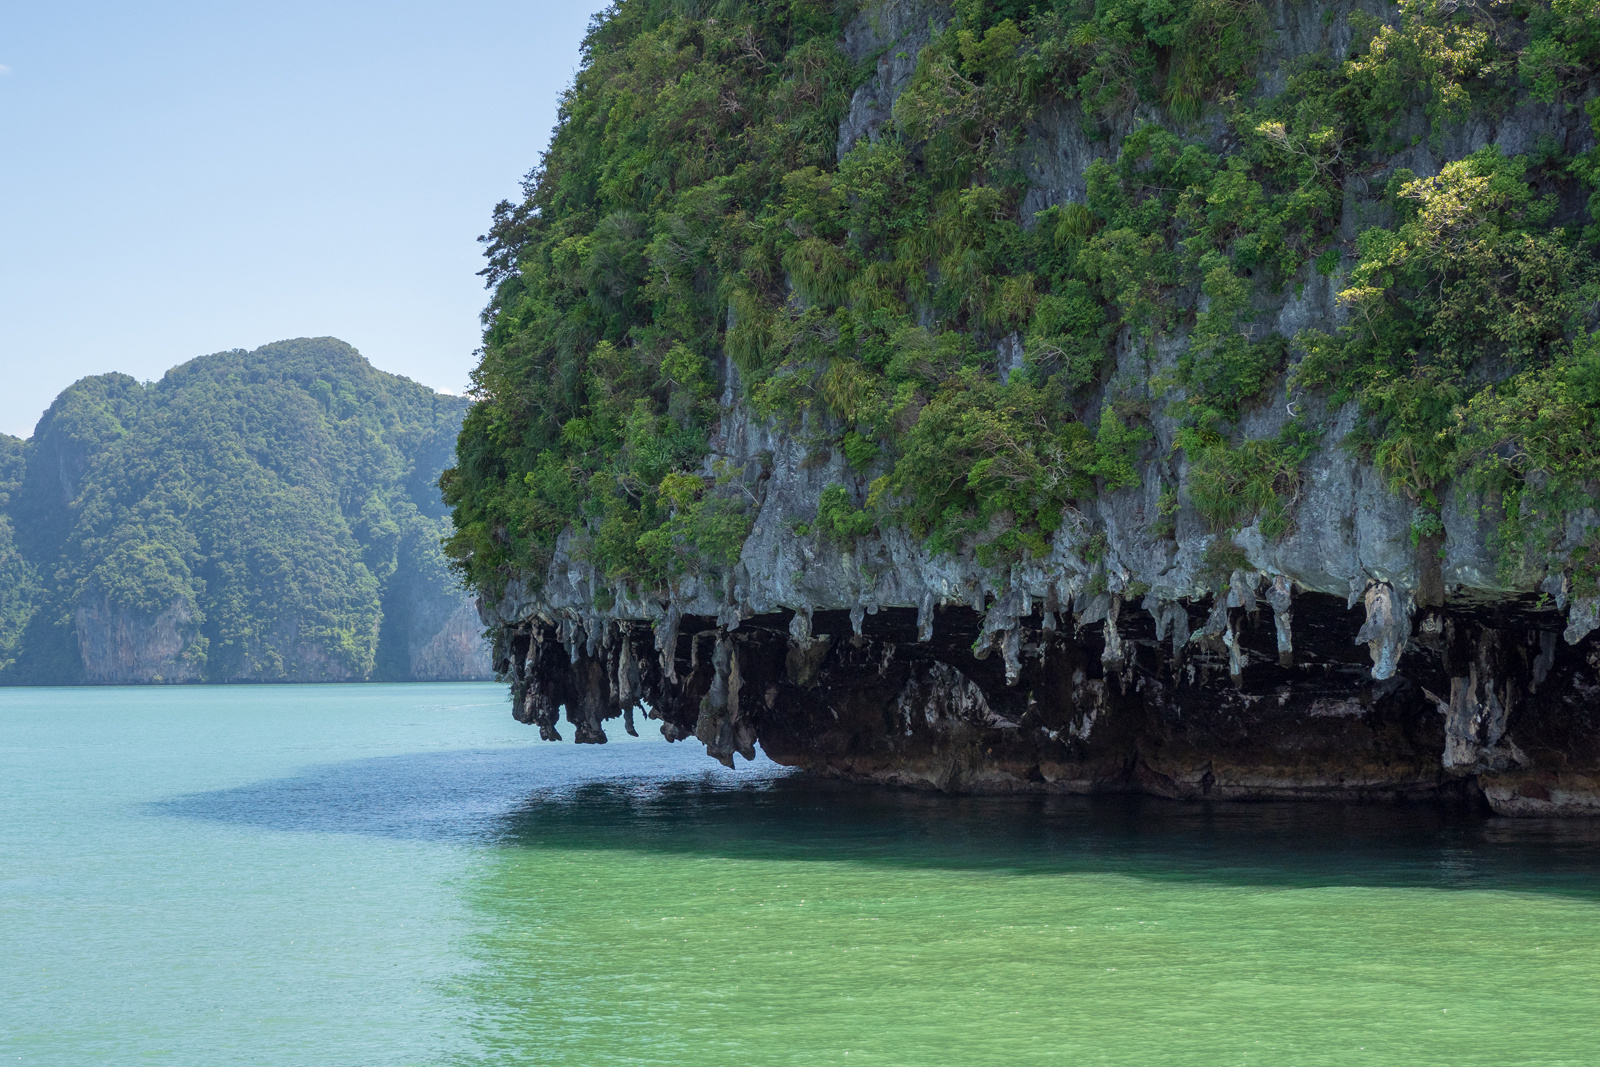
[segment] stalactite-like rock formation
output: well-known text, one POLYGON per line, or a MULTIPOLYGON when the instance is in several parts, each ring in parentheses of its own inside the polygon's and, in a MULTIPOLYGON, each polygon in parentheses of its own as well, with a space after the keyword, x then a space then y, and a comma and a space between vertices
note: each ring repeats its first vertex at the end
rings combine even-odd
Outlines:
POLYGON ((1090 597, 1077 612, 1025 603, 1017 593, 977 610, 969 605, 863 611, 772 612, 746 618, 730 629, 712 616, 684 615, 669 627, 573 615, 535 617, 502 631, 499 668, 511 679, 516 716, 555 740, 560 707, 581 741, 604 741, 604 720, 639 713, 658 721, 668 739, 695 738, 724 764, 761 746, 777 761, 848 779, 973 792, 1146 792, 1170 797, 1390 799, 1484 794, 1498 812, 1521 815, 1600 813, 1599 762, 1600 643, 1564 641, 1561 614, 1529 600, 1431 611, 1414 634, 1395 591, 1380 583, 1364 592, 1365 621, 1337 598, 1311 592, 1295 598, 1291 630, 1288 582, 1240 574, 1211 605, 1152 600, 1142 611, 1113 596, 1090 597))

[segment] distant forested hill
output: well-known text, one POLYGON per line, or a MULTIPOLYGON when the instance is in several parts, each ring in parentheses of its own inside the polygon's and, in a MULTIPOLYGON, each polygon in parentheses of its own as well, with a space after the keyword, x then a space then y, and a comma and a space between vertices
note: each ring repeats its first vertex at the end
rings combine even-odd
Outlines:
POLYGON ((200 357, 147 385, 120 373, 84 378, 58 396, 27 442, 0 434, 0 683, 37 684, 208 681, 308 681, 447 679, 490 676, 487 652, 472 604, 449 573, 438 545, 449 519, 434 482, 450 460, 467 401, 374 369, 355 349, 333 338, 315 337, 200 357))

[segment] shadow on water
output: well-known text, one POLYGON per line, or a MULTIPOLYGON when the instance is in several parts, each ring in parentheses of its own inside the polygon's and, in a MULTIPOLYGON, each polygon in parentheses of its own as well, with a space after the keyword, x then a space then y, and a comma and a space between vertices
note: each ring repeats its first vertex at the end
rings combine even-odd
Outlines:
POLYGON ((339 832, 472 843, 487 847, 558 850, 606 849, 744 859, 859 862, 878 866, 1044 874, 1092 871, 1162 880, 1277 886, 1370 886, 1544 892, 1600 901, 1600 820, 1504 820, 1435 805, 1375 806, 1322 803, 1190 803, 1143 797, 958 797, 857 786, 793 775, 765 760, 732 773, 707 766, 704 755, 690 746, 632 744, 601 749, 531 746, 372 758, 324 765, 297 776, 173 798, 148 805, 149 812, 279 831, 339 832))

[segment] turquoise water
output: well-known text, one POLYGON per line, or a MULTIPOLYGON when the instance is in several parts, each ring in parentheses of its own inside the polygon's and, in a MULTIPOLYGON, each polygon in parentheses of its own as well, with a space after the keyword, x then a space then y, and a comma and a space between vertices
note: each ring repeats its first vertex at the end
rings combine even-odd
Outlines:
POLYGON ((1600 1052, 1600 827, 1587 823, 1508 822, 1430 808, 1171 804, 1147 800, 968 800, 856 789, 791 777, 765 761, 729 773, 689 746, 623 738, 601 748, 542 744, 510 720, 503 688, 491 685, 0 690, 0 1064, 353 1064, 1597 1064, 1600 1052))

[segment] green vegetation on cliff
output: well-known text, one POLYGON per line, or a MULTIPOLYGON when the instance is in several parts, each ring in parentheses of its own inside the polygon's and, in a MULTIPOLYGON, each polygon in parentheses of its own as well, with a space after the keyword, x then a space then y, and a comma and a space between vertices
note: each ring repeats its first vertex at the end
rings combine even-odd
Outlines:
POLYGON ((448 461, 465 402, 375 369, 347 344, 322 337, 196 358, 147 385, 119 373, 83 379, 58 396, 29 442, 0 438, 0 680, 16 683, 59 683, 89 680, 299 680, 410 676, 407 628, 436 601, 459 607, 461 598, 437 545, 448 524, 433 481, 448 461))
POLYGON ((817 536, 847 540, 888 524, 904 524, 939 550, 974 549, 986 564, 1040 551, 1072 502, 1138 483, 1139 461, 1155 458, 1151 420, 1173 418, 1192 505, 1219 531, 1258 521, 1269 538, 1291 528, 1300 468, 1320 439, 1305 400, 1358 401, 1362 424, 1350 439, 1416 507, 1418 536, 1438 535, 1441 490, 1458 483, 1503 508, 1506 558, 1544 551, 1562 515, 1592 495, 1600 469, 1593 425, 1600 402, 1594 209, 1600 154, 1545 140, 1520 156, 1469 144, 1473 121, 1541 108, 1554 115, 1593 105, 1600 15, 1574 0, 1516 3, 1411 0, 1349 13, 1350 52, 1312 55, 1264 72, 1267 12, 1257 0, 959 1, 943 9, 888 122, 852 145, 836 144, 854 90, 874 74, 879 52, 852 64, 842 47, 853 6, 819 0, 702 3, 622 0, 595 22, 553 142, 520 205, 501 204, 486 242, 494 294, 457 466, 442 483, 457 514, 450 550, 471 581, 492 588, 514 573, 539 575, 563 529, 608 578, 654 589, 693 568, 735 558, 748 525, 739 485, 707 457, 723 354, 752 410, 814 435, 878 478, 862 505, 840 489, 819 501, 817 536), (1047 115, 1077 125, 1101 156, 1087 167, 1082 198, 1027 212, 1029 135, 1047 115), (1339 279, 1344 322, 1285 338, 1260 319, 1320 276, 1339 279), (1297 414, 1274 436, 1245 440, 1240 418, 1275 389, 1297 414), (1418 178, 1395 161, 1415 149, 1451 156, 1446 143, 1470 145, 1435 175, 1418 178), (1155 378, 1116 375, 1118 351, 1146 353, 1155 378), (1021 344, 1021 372, 997 369, 997 349, 1021 344))
POLYGON ((37 572, 24 557, 17 546, 15 525, 10 514, 11 502, 22 482, 26 466, 27 445, 23 440, 0 433, 0 677, 12 667, 20 637, 31 613, 37 591, 37 572))

